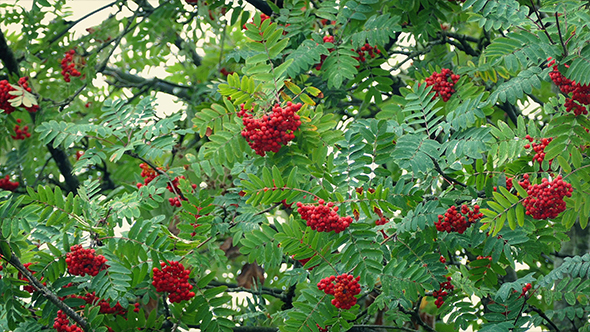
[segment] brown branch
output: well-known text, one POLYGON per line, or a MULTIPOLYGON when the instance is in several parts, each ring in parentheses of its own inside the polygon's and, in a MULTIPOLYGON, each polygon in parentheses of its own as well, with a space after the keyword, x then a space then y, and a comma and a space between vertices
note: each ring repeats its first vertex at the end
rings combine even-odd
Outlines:
POLYGON ((44 297, 54 304, 67 315, 73 320, 85 331, 90 331, 90 327, 87 321, 70 307, 63 302, 52 292, 37 279, 20 261, 12 252, 10 259, 6 261, 12 265, 29 280, 30 284, 37 290, 41 292, 42 296, 44 297))
POLYGON ((563 55, 565 58, 568 54, 568 51, 566 45, 564 41, 559 22, 558 14, 556 11, 555 16, 555 17, 558 33, 561 45, 563 49, 563 55))
POLYGON ((104 75, 113 77, 120 87, 136 88, 149 87, 155 90, 168 94, 173 95, 184 100, 189 101, 192 99, 191 88, 186 86, 177 85, 177 84, 160 79, 156 77, 149 79, 134 75, 112 67, 106 67, 102 72, 104 75))
POLYGON ((442 177, 448 181, 456 184, 461 186, 465 188, 467 188, 467 185, 445 174, 438 163, 435 159, 431 157, 435 167, 435 169, 442 177))
POLYGON ((0 59, 4 64, 5 68, 7 69, 10 74, 19 75, 19 70, 18 63, 15 59, 14 54, 8 45, 5 37, 1 29, 0 31, 0 59))

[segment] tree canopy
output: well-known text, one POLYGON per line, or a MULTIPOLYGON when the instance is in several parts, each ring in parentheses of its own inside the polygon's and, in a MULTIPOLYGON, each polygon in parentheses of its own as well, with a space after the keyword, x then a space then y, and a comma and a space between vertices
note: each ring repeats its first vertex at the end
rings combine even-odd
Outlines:
POLYGON ((281 1, 115 0, 74 19, 66 0, 0 2, 0 327, 6 331, 256 331, 496 331, 590 331, 590 235, 587 227, 590 214, 590 120, 590 14, 588 1, 519 0, 285 0, 281 1), (95 15, 110 14, 97 25, 88 25, 95 15), (163 95, 175 102, 157 105, 163 95))

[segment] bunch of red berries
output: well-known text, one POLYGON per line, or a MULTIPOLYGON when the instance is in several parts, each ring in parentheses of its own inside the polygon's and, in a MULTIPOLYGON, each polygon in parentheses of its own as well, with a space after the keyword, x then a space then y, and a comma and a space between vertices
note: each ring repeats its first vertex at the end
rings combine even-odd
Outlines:
MULTIPOLYGON (((321 57, 320 63, 316 65, 315 69, 317 70, 321 70, 323 63, 327 57, 327 55, 322 54, 321 57)), ((335 40, 333 36, 327 35, 329 36, 324 36, 323 39, 324 43, 334 43, 335 40)), ((330 48, 328 50, 331 54, 334 50, 335 52, 335 48, 330 48)))
MULTIPOLYGON (((87 304, 96 305, 100 306, 100 313, 102 314, 125 315, 128 311, 122 307, 118 301, 112 308, 107 300, 101 299, 96 296, 95 292, 85 294, 84 296, 73 295, 70 297, 74 298, 78 298, 84 300, 87 304)), ((79 307, 84 308, 84 305, 79 307)))
POLYGON ((480 207, 476 204, 473 208, 473 212, 467 205, 462 205, 460 213, 455 206, 451 206, 446 212, 444 216, 439 214, 438 218, 438 222, 435 222, 435 225, 438 231, 445 231, 449 233, 454 232, 458 232, 459 234, 463 234, 467 228, 468 228, 473 224, 479 219, 483 217, 483 214, 479 212, 480 207))
MULTIPOLYGON (((32 294, 32 293, 36 291, 36 290, 33 286, 29 284, 29 285, 23 287, 24 291, 26 291, 32 294)), ((29 267, 34 264, 32 263, 25 263, 24 266, 32 275, 36 275, 36 271, 32 271, 29 267)), ((23 281, 30 282, 20 271, 18 274, 18 279, 23 281)), ((46 283, 47 282, 43 282, 44 287, 46 283)), ((42 280, 43 280, 43 278, 39 279, 42 280)))
MULTIPOLYGON (((4 110, 5 113, 10 114, 16 110, 11 104, 10 100, 16 97, 15 95, 11 95, 9 92, 17 90, 6 80, 0 80, 0 110, 4 110)), ((28 77, 23 77, 18 80, 18 85, 25 90, 31 94, 32 90, 28 85, 28 77)), ((33 113, 37 111, 39 107, 38 105, 32 105, 28 107, 22 106, 29 112, 33 113)))
MULTIPOLYGON (((539 165, 543 162, 545 155, 545 154, 544 150, 549 143, 554 139, 552 138, 544 138, 540 139, 540 143, 533 143, 534 139, 529 135, 526 135, 525 138, 531 143, 532 143, 532 148, 535 152, 536 153, 533 157, 533 161, 538 161, 539 165)), ((527 149, 531 148, 531 144, 527 144, 523 148, 527 149)), ((550 159, 549 164, 553 163, 550 159)))
POLYGON ((99 272, 108 268, 107 261, 103 255, 95 255, 95 249, 85 249, 80 245, 75 245, 70 248, 71 252, 67 253, 66 257, 66 261, 69 273, 73 275, 85 276, 87 274, 91 276, 96 276, 99 272))
POLYGON ((566 204, 563 200, 564 197, 571 197, 573 190, 571 184, 563 181, 561 175, 557 176, 554 180, 550 181, 543 177, 541 184, 530 185, 529 178, 529 174, 524 174, 524 181, 518 183, 527 191, 528 195, 522 202, 526 210, 526 214, 531 216, 535 219, 540 220, 550 218, 555 218, 566 209, 566 204))
POLYGON ((138 166, 142 169, 141 176, 142 177, 146 179, 144 179, 144 183, 145 184, 137 183, 137 187, 140 188, 144 185, 147 185, 152 181, 158 176, 157 172, 147 164, 143 163, 142 163, 138 166))
POLYGON ((189 300, 196 295, 195 293, 190 291, 193 287, 188 281, 189 279, 190 271, 185 269, 181 263, 174 261, 168 261, 168 266, 165 262, 161 262, 161 270, 157 268, 153 267, 153 280, 152 284, 156 289, 157 292, 169 292, 168 298, 173 303, 178 303, 184 300, 189 300))
POLYGON ((327 332, 329 331, 328 327, 323 327, 323 328, 319 326, 320 325, 316 323, 316 325, 318 329, 319 332, 327 332))
POLYGON ((289 101, 286 108, 282 108, 277 103, 272 109, 273 114, 265 115, 258 119, 254 118, 252 114, 245 110, 242 103, 241 110, 236 114, 243 119, 243 124, 245 128, 241 133, 243 137, 247 140, 249 145, 258 155, 264 156, 267 151, 278 152, 282 146, 295 138, 294 132, 299 129, 301 123, 299 115, 295 114, 302 107, 301 103, 294 104, 289 101))
POLYGON ((350 49, 353 51, 357 53, 359 57, 354 57, 357 61, 361 62, 365 62, 367 54, 371 58, 375 58, 376 54, 380 54, 380 50, 375 46, 375 48, 367 43, 359 49, 358 50, 350 49))
POLYGON ((29 127, 27 126, 23 126, 21 130, 20 124, 22 120, 18 119, 16 120, 18 124, 14 126, 15 134, 16 135, 11 135, 12 138, 16 140, 23 140, 30 137, 31 135, 28 131, 29 127))
POLYGON ((19 186, 19 182, 11 182, 8 175, 4 176, 6 177, 0 178, 0 189, 6 190, 9 191, 15 191, 18 186, 19 186))
POLYGON ((532 289, 532 285, 530 283, 526 283, 528 284, 524 284, 526 285, 522 287, 522 292, 519 296, 518 298, 520 298, 524 296, 526 297, 527 292, 532 289))
POLYGON ((61 310, 58 310, 57 315, 57 316, 54 321, 53 328, 58 332, 85 332, 81 328, 74 324, 70 325, 69 319, 67 315, 61 310))
POLYGON ((433 86, 433 91, 435 91, 435 95, 433 99, 440 96, 444 102, 447 102, 455 91, 454 86, 459 80, 460 76, 455 74, 449 69, 443 68, 440 73, 434 72, 431 76, 426 78, 426 82, 427 86, 433 86))
POLYGON ((70 82, 71 81, 70 76, 78 77, 82 75, 81 74, 76 68, 76 63, 74 59, 75 51, 73 49, 66 52, 64 57, 61 61, 61 67, 62 69, 61 74, 66 82, 70 82))
POLYGON ((446 259, 442 254, 439 259, 439 261, 443 264, 447 263, 446 262, 446 259))
POLYGON ((453 291, 454 287, 451 283, 451 276, 447 277, 447 281, 440 283, 439 290, 435 291, 433 291, 433 296, 437 299, 435 300, 435 304, 439 309, 444 303, 444 297, 448 295, 447 289, 449 291, 453 291))
POLYGON ((356 304, 357 300, 354 296, 360 293, 360 286, 358 283, 360 276, 355 278, 351 275, 345 274, 337 276, 332 276, 322 279, 317 285, 318 289, 323 291, 327 294, 334 295, 334 299, 332 299, 331 303, 338 308, 343 309, 349 309, 356 304))
POLYGON ((340 217, 337 212, 338 208, 333 202, 329 202, 325 205, 325 201, 321 198, 316 205, 305 205, 299 201, 297 204, 297 211, 303 219, 307 221, 307 225, 313 230, 320 232, 326 232, 335 231, 335 233, 339 233, 345 230, 352 222, 352 217, 340 217))
MULTIPOLYGON (((568 112, 573 111, 576 117, 581 114, 588 115, 588 105, 590 105, 590 85, 586 84, 582 85, 564 77, 559 71, 558 66, 551 57, 547 59, 549 60, 548 67, 553 67, 553 70, 548 74, 552 80, 560 89, 566 95, 572 94, 572 97, 567 97, 565 103, 567 113, 568 112)), ((570 67, 567 64, 566 67, 570 67)))
MULTIPOLYGON (((179 187, 178 188, 179 183, 179 179, 185 179, 185 176, 181 176, 179 177, 175 177, 172 181, 167 184, 167 189, 172 193, 179 196, 169 198, 169 202, 171 206, 181 207, 182 206, 181 201, 186 200, 186 198, 181 197, 179 194, 181 191, 179 187)), ((192 189, 196 189, 197 185, 196 184, 192 184, 192 189)))

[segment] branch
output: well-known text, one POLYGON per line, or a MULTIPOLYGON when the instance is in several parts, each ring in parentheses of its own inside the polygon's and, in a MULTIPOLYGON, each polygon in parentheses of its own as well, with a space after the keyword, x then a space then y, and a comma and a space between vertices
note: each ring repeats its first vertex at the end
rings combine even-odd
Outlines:
POLYGON ((280 289, 271 288, 267 287, 262 287, 256 290, 243 287, 236 285, 238 284, 233 284, 216 281, 209 282, 208 286, 214 287, 223 286, 227 286, 227 291, 232 292, 245 292, 257 295, 260 294, 269 295, 277 298, 284 302, 286 301, 286 296, 284 291, 280 289))
POLYGON ((17 62, 11 49, 9 48, 2 30, 0 30, 0 58, 4 64, 9 73, 14 74, 18 76, 19 72, 18 62, 17 62))
POLYGON ((438 163, 434 158, 430 157, 434 163, 435 169, 442 177, 448 181, 456 184, 461 186, 465 188, 467 187, 467 185, 445 174, 438 163))
POLYGON ((19 260, 14 253, 11 253, 11 257, 7 261, 12 265, 29 280, 30 284, 37 290, 41 292, 44 297, 54 304, 67 315, 73 320, 85 331, 89 331, 90 329, 88 322, 82 317, 78 314, 70 307, 63 302, 52 292, 39 281, 19 260))
POLYGON ((442 36, 443 40, 447 43, 454 46, 469 55, 476 57, 481 53, 475 50, 469 45, 468 41, 475 42, 479 42, 479 40, 472 37, 468 37, 463 35, 452 33, 443 33, 442 36), (445 37, 450 37, 460 42, 458 43, 445 37))
MULTIPOLYGON (((66 182, 67 191, 76 194, 79 186, 79 180, 72 172, 72 166, 65 151, 62 148, 53 148, 53 141, 46 145, 46 146, 56 163, 66 182)), ((1 30, 0 31, 0 57, 11 74, 19 76, 19 67, 12 51, 8 46, 1 30)), ((35 113, 29 113, 29 114, 34 124, 35 122, 35 113)))
POLYGON ((62 37, 74 26, 78 23, 87 18, 95 14, 116 4, 122 0, 116 0, 87 14, 75 21, 68 22, 66 28, 48 42, 49 46, 62 37))
POLYGON ((106 67, 102 72, 105 76, 110 76, 116 79, 119 84, 123 87, 136 88, 149 87, 155 90, 175 96, 184 100, 191 101, 191 89, 190 87, 178 85, 172 82, 165 81, 155 77, 150 79, 148 79, 122 71, 118 69, 110 67, 106 67))
POLYGON ((533 311, 535 312, 547 322, 550 326, 551 331, 559 331, 559 328, 548 318, 544 312, 537 308, 531 305, 529 305, 529 308, 533 311))
POLYGON ((498 105, 507 115, 516 127, 518 125, 517 118, 517 110, 512 104, 505 102, 498 105))

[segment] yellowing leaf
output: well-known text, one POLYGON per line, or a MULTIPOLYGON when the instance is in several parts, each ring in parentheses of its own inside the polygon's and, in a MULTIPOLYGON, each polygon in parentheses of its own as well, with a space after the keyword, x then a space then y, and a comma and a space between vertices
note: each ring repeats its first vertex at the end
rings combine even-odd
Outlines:
POLYGON ((312 96, 317 97, 322 93, 321 90, 318 89, 312 86, 310 86, 306 88, 308 89, 307 90, 312 96))
POLYGON ((284 81, 285 86, 294 94, 297 95, 301 93, 302 92, 301 88, 300 88, 295 84, 290 81, 286 80, 287 81, 284 81))
POLYGON ((308 94, 302 93, 300 96, 301 100, 305 103, 313 106, 317 104, 307 95, 308 94))

